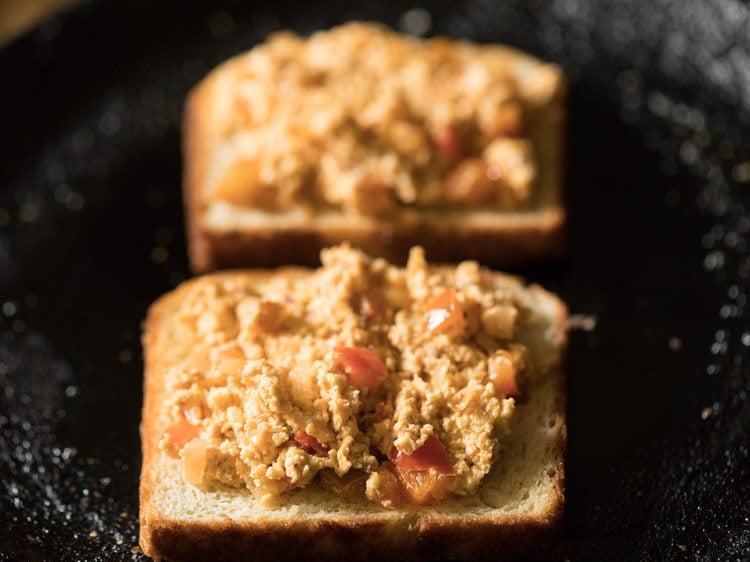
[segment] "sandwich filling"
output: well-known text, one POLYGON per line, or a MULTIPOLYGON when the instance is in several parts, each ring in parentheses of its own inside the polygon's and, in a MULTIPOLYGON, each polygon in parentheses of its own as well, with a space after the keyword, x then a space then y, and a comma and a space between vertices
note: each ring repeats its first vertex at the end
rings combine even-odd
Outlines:
MULTIPOLYGON (((211 112, 219 138, 212 141, 211 171, 204 194, 207 203, 226 207, 308 213, 326 210, 362 216, 395 218, 415 207, 434 209, 455 208, 510 210, 523 208, 531 202, 537 175, 535 149, 529 137, 524 95, 512 68, 513 55, 488 47, 442 39, 423 41, 402 36, 373 24, 349 24, 305 39, 289 32, 274 34, 269 41, 230 63, 232 67, 216 77, 211 112)), ((541 65, 533 89, 554 91, 558 73, 541 65)))
POLYGON ((346 496, 365 497, 386 507, 436 502, 450 495, 474 494, 501 451, 529 363, 527 350, 515 337, 531 314, 522 297, 522 287, 496 282, 497 276, 468 261, 453 267, 429 267, 420 248, 412 249, 406 268, 399 268, 343 245, 322 252, 322 267, 316 270, 281 270, 261 278, 246 274, 202 278, 189 284, 172 317, 173 364, 167 376, 163 450, 180 459, 187 482, 205 489, 220 485, 249 488, 265 505, 273 505, 279 496, 314 483, 346 496))

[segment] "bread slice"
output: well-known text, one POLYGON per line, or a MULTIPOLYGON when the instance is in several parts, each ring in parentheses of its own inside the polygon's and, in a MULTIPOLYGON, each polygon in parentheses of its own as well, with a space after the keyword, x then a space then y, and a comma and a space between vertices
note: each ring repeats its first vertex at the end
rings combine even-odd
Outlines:
MULTIPOLYGON (((186 103, 184 118, 184 191, 190 261, 197 273, 223 267, 272 266, 288 264, 317 265, 320 249, 345 240, 368 252, 402 264, 411 246, 420 244, 435 261, 474 259, 491 266, 515 265, 542 257, 558 255, 563 251, 565 215, 562 190, 565 80, 559 68, 510 47, 498 45, 477 46, 469 43, 441 40, 441 48, 485 57, 504 72, 514 84, 526 127, 523 134, 533 145, 536 176, 531 197, 522 205, 503 209, 484 204, 457 206, 451 203, 434 206, 405 203, 401 213, 381 215, 353 213, 335 206, 320 206, 313 209, 270 209, 219 202, 212 191, 222 164, 233 149, 231 132, 242 128, 231 103, 236 90, 249 84, 260 91, 269 86, 256 76, 247 80, 251 63, 263 47, 234 57, 215 69, 191 91, 186 103)), ((405 39, 375 24, 348 24, 324 34, 317 34, 307 41, 319 40, 340 41, 343 50, 367 50, 367 44, 381 40, 385 52, 389 44, 432 45, 405 39)), ((266 141, 275 145, 289 140, 277 138, 266 141)))
POLYGON ((245 488, 227 488, 207 492, 184 482, 179 460, 165 453, 158 445, 167 428, 163 412, 168 392, 165 380, 170 369, 186 352, 186 344, 176 336, 175 313, 188 292, 197 284, 214 285, 233 278, 261 284, 276 276, 292 278, 310 275, 310 269, 286 268, 273 271, 243 271, 210 275, 188 281, 152 305, 144 327, 145 371, 145 398, 141 431, 143 454, 140 495, 140 544, 145 554, 156 559, 191 560, 397 559, 412 558, 467 559, 486 557, 496 560, 555 558, 561 538, 564 498, 564 454, 566 435, 563 359, 567 341, 566 306, 556 297, 537 286, 524 287, 520 279, 491 272, 493 283, 517 292, 530 313, 527 321, 517 330, 516 339, 528 346, 530 355, 540 367, 525 392, 527 398, 517 405, 511 424, 511 433, 501 455, 474 495, 456 497, 428 506, 386 509, 365 499, 342 498, 313 484, 283 495, 279 506, 266 508, 245 488))

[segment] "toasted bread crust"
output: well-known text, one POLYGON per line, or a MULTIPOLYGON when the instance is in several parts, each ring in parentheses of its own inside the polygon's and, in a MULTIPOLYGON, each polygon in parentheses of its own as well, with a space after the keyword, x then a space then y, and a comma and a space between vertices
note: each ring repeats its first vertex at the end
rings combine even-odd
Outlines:
MULTIPOLYGON (((152 499, 158 481, 157 460, 162 453, 158 444, 165 430, 160 425, 160 407, 167 397, 164 381, 170 362, 169 353, 159 336, 169 323, 172 312, 193 280, 161 298, 151 306, 144 327, 143 341, 145 353, 144 403, 141 430, 143 453, 140 492, 140 545, 146 555, 158 560, 287 560, 315 558, 326 559, 453 559, 534 560, 562 558, 560 548, 563 530, 565 423, 564 379, 561 368, 550 373, 555 385, 555 408, 562 430, 555 444, 556 471, 554 478, 555 492, 546 504, 532 516, 521 516, 505 513, 453 517, 435 514, 421 516, 418 509, 374 511, 365 517, 342 517, 326 519, 223 519, 196 521, 175 520, 164 516, 155 509, 152 499)), ((537 287, 530 287, 555 306, 557 322, 554 326, 556 346, 564 352, 567 342, 567 309, 562 302, 537 287)), ((260 280, 269 274, 265 271, 220 273, 215 276, 250 276, 260 280)), ((280 273, 294 276, 306 273, 303 268, 284 268, 280 273)))
MULTIPOLYGON (((543 95, 529 94, 525 102, 530 133, 538 152, 541 185, 550 190, 547 200, 539 207, 526 212, 523 221, 509 220, 506 213, 499 211, 493 223, 469 224, 458 215, 448 222, 441 219, 419 220, 412 224, 398 223, 384 219, 362 221, 353 216, 348 227, 317 226, 314 221, 306 226, 285 226, 277 221, 272 225, 229 232, 212 231, 205 223, 206 206, 203 193, 207 182, 209 152, 205 144, 212 136, 212 129, 216 124, 211 111, 218 76, 239 70, 241 60, 237 57, 222 64, 192 90, 186 102, 183 126, 184 177, 183 184, 190 263, 196 273, 231 267, 273 267, 286 264, 317 265, 320 249, 345 240, 368 253, 386 258, 396 263, 405 262, 409 249, 415 245, 424 246, 431 261, 453 261, 475 259, 488 266, 515 266, 545 257, 558 257, 564 253, 566 242, 562 179, 563 174, 566 83, 559 72, 543 95)), ((544 66, 537 59, 509 47, 494 46, 499 55, 520 66, 544 66)))
POLYGON ((551 533, 550 528, 556 521, 526 521, 500 526, 491 522, 469 520, 459 524, 408 527, 407 521, 395 528, 379 522, 346 524, 329 522, 311 522, 299 521, 286 525, 262 525, 223 521, 204 523, 187 523, 175 521, 164 521, 150 527, 147 538, 141 535, 141 545, 146 555, 159 560, 290 560, 311 559, 334 560, 475 559, 488 559, 500 561, 527 560, 543 560, 560 557, 556 550, 560 543, 559 533, 551 533))
POLYGON ((412 246, 421 245, 431 261, 444 262, 454 260, 459 256, 463 259, 473 259, 489 265, 518 265, 543 256, 561 256, 565 247, 564 214, 557 209, 523 225, 467 228, 459 224, 442 225, 435 223, 423 224, 412 228, 403 226, 397 228, 390 224, 381 222, 364 229, 360 227, 355 229, 284 228, 223 233, 210 232, 194 221, 188 226, 191 262, 195 271, 209 271, 218 267, 227 268, 243 267, 254 264, 262 264, 272 267, 292 263, 311 266, 319 265, 320 250, 344 240, 372 255, 381 256, 394 263, 404 263, 412 246))

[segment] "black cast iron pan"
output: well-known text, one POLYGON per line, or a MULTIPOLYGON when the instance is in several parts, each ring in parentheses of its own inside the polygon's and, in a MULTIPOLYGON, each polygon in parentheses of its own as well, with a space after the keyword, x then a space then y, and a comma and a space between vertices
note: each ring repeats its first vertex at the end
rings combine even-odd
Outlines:
MULTIPOLYGON (((747 231, 750 82, 750 20, 746 5, 732 1, 522 1, 424 2, 432 22, 427 32, 513 44, 561 64, 571 78, 568 189, 571 238, 568 258, 519 272, 561 293, 573 312, 596 318, 595 329, 573 333, 569 364, 569 437, 566 529, 572 560, 750 560, 749 353, 747 231)), ((280 0, 272 3, 98 2, 48 22, 0 52, 0 560, 137 560, 137 497, 142 364, 138 330, 148 303, 188 276, 180 195, 179 117, 185 93, 211 66, 263 39, 271 31, 289 26, 305 33, 355 18, 380 20, 396 27, 425 21, 404 16, 413 3, 297 4, 280 0)))

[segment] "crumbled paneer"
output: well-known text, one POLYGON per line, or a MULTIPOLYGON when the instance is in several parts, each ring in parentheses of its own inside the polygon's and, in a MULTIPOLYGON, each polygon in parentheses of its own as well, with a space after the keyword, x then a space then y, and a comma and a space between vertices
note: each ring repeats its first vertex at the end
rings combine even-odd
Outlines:
POLYGON ((421 249, 413 249, 406 268, 399 268, 343 245, 322 252, 323 267, 309 272, 280 270, 261 281, 242 274, 193 280, 174 315, 174 338, 187 351, 168 374, 168 428, 161 447, 194 467, 193 448, 183 447, 189 441, 200 440, 200 463, 189 481, 198 485, 245 486, 267 502, 280 494, 310 484, 322 470, 337 491, 362 494, 391 508, 406 497, 419 504, 443 496, 428 493, 439 484, 447 494, 474 493, 500 452, 516 402, 494 380, 497 373, 521 374, 526 365, 526 348, 514 340, 516 327, 528 313, 516 291, 498 283, 474 262, 463 262, 455 268, 428 266, 421 249), (429 483, 411 484, 411 494, 404 474, 414 470, 441 473, 429 483), (425 450, 438 448, 439 454, 422 467, 425 450))
POLYGON ((511 57, 492 48, 441 38, 424 41, 399 35, 379 25, 351 23, 304 39, 290 32, 275 33, 266 43, 230 63, 235 72, 225 72, 218 84, 216 116, 223 149, 216 151, 207 198, 239 206, 264 209, 333 208, 357 215, 392 217, 410 206, 433 207, 460 206, 518 209, 530 200, 536 179, 534 148, 528 137, 519 86, 511 71, 511 57))

